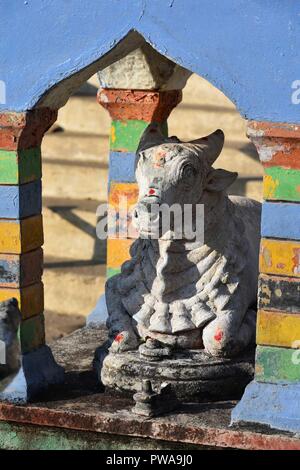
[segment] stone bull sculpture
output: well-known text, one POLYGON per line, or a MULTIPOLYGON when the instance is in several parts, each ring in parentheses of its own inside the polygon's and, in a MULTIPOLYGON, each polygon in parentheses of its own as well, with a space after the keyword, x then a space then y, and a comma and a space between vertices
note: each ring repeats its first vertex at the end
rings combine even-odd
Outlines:
POLYGON ((224 135, 221 129, 204 138, 185 143, 175 137, 165 138, 158 126, 150 125, 143 134, 137 153, 136 176, 139 187, 139 201, 132 216, 141 236, 131 246, 131 259, 123 264, 120 274, 113 277, 106 283, 106 298, 109 316, 108 325, 111 344, 110 351, 114 353, 135 350, 143 342, 151 348, 171 350, 202 349, 211 356, 230 358, 238 355, 255 340, 257 282, 261 205, 257 202, 243 197, 229 196, 225 192, 237 177, 237 173, 211 167, 221 152, 224 142, 224 135), (171 206, 176 203, 183 208, 186 203, 194 208, 198 204, 204 205, 204 243, 196 240, 176 239, 171 226, 168 233, 161 233, 158 239, 151 239, 151 224, 158 219, 152 215, 151 207, 165 204, 171 206))

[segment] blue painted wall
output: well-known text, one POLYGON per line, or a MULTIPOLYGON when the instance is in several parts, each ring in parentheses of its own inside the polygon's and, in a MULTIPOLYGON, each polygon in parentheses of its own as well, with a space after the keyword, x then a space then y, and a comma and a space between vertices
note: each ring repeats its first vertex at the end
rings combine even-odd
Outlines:
POLYGON ((109 160, 109 181, 124 182, 136 182, 135 175, 135 161, 136 157, 135 153, 131 152, 112 152, 111 150, 109 160))
POLYGON ((262 237, 276 238, 300 240, 300 207, 298 203, 288 203, 268 202, 264 202, 262 206, 262 212, 261 231, 262 237))
POLYGON ((295 0, 83 0, 0 0, 0 79, 6 83, 7 103, 0 105, 0 109, 21 111, 32 108, 46 90, 99 58, 132 29, 138 30, 156 49, 192 71, 206 78, 225 93, 238 107, 242 115, 250 119, 293 122, 300 122, 300 106, 291 103, 292 82, 300 78, 300 3, 295 0))
POLYGON ((41 185, 41 179, 27 184, 19 185, 0 185, 0 219, 22 219, 34 215, 40 214, 42 210, 41 185))

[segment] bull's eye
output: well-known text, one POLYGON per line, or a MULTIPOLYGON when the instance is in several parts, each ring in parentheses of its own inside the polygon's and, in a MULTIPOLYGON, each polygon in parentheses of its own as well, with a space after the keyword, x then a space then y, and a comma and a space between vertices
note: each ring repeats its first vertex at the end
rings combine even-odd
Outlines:
POLYGON ((195 170, 193 166, 189 165, 185 165, 182 169, 180 173, 181 180, 186 184, 192 184, 194 180, 195 174, 195 170))

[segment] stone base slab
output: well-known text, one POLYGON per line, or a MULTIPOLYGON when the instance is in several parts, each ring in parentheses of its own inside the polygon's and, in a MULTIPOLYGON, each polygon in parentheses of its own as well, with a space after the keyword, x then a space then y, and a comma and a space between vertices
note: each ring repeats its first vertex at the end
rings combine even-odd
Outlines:
POLYGON ((100 374, 102 383, 108 388, 126 392, 136 392, 141 390, 141 380, 150 379, 154 390, 159 390, 161 383, 170 383, 178 399, 185 401, 201 401, 205 399, 233 399, 241 396, 246 386, 252 378, 254 373, 253 365, 254 361, 253 354, 249 353, 238 359, 222 359, 210 357, 202 351, 176 352, 171 358, 158 361, 149 361, 149 359, 141 359, 139 351, 132 351, 120 354, 109 353, 103 361, 104 351, 99 349, 95 355, 99 357, 98 366, 103 363, 100 374))
POLYGON ((112 395, 101 391, 92 369, 94 350, 108 339, 106 329, 84 328, 61 339, 51 346, 55 359, 66 371, 64 384, 49 387, 42 396, 32 404, 15 406, 7 403, 0 403, 0 448, 5 449, 57 449, 61 450, 74 449, 170 449, 179 450, 183 448, 221 448, 263 450, 300 450, 300 441, 299 436, 289 433, 271 430, 268 426, 256 425, 230 426, 230 417, 232 409, 237 403, 233 401, 194 403, 181 405, 180 409, 163 416, 149 419, 132 413, 133 401, 123 396, 112 395))

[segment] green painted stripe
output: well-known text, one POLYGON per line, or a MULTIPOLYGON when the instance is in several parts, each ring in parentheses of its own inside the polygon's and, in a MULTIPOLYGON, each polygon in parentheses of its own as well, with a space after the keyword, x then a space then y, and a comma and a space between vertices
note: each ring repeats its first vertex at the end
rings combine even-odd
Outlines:
MULTIPOLYGON (((13 422, 2 421, 0 424, 0 449, 11 450, 44 450, 48 451, 53 450, 101 450, 105 451, 138 450, 151 450, 155 449, 168 451, 173 450, 183 450, 185 451, 202 448, 196 445, 145 438, 135 437, 131 435, 117 435, 117 429, 115 434, 102 433, 94 431, 86 431, 71 429, 28 424, 24 423, 20 424, 13 422)), ((78 409, 81 409, 79 404, 78 409)))
POLYGON ((35 180, 41 178, 41 152, 40 147, 39 147, 29 149, 12 151, 4 150, 0 150, 0 184, 24 184, 35 180))
POLYGON ((106 275, 107 279, 108 279, 113 276, 119 274, 121 271, 121 267, 119 268, 107 268, 106 273, 106 275))
POLYGON ((20 182, 21 184, 27 182, 35 180, 41 178, 42 174, 41 167, 41 151, 40 147, 30 149, 26 150, 19 150, 20 170, 19 168, 20 182))
POLYGON ((294 169, 286 169, 279 166, 265 168, 264 189, 264 198, 266 199, 290 201, 300 201, 300 170, 294 169))
POLYGON ((255 377, 258 382, 279 383, 300 382, 300 350, 296 349, 276 347, 262 346, 257 346, 256 353, 256 370, 255 377))
POLYGON ((21 322, 19 335, 21 344, 22 353, 26 353, 32 351, 45 344, 45 333, 44 316, 45 315, 41 314, 28 319, 21 322))
MULTIPOLYGON (((132 120, 120 121, 114 120, 116 121, 112 121, 111 127, 110 146, 111 151, 135 152, 137 150, 140 139, 145 129, 150 123, 140 120, 132 120)), ((167 124, 166 121, 163 125, 163 130, 166 136, 167 134, 167 124)))

